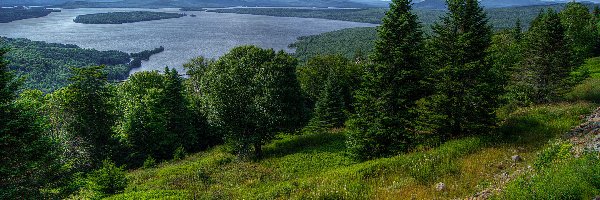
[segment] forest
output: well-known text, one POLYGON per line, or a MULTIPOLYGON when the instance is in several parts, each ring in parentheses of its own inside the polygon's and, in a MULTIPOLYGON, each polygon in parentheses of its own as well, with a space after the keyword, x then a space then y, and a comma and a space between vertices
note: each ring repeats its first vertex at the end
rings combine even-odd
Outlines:
POLYGON ((18 20, 33 18, 43 17, 48 15, 53 12, 60 12, 60 10, 49 9, 45 8, 35 8, 16 7, 12 8, 0 8, 0 23, 6 23, 18 20))
POLYGON ((23 88, 28 89, 36 89, 46 92, 52 92, 69 84, 68 78, 72 75, 71 68, 78 68, 92 66, 105 65, 104 71, 107 73, 108 80, 113 81, 122 80, 126 79, 131 69, 140 65, 142 60, 146 60, 153 54, 159 53, 163 51, 165 47, 160 47, 153 50, 148 50, 138 53, 129 54, 124 52, 116 51, 100 51, 92 49, 84 49, 75 45, 67 44, 61 44, 33 41, 26 39, 16 39, 0 37, 0 48, 4 48, 10 50, 3 56, 8 62, 8 68, 12 70, 17 77, 24 78, 23 88))
MULTIPOLYGON (((448 12, 429 28, 429 34, 408 0, 393 0, 376 33, 372 52, 349 59, 341 55, 312 55, 299 59, 285 52, 251 46, 238 46, 218 59, 194 58, 184 65, 186 77, 171 69, 134 73, 124 82, 110 82, 105 66, 70 68, 66 86, 50 92, 23 89, 22 80, 11 71, 10 49, 0 51, 0 199, 414 199, 593 199, 600 195, 600 159, 595 141, 597 124, 600 100, 600 7, 590 9, 583 4, 572 2, 559 11, 551 8, 542 10, 526 27, 516 18, 511 29, 495 30, 478 0, 448 0, 448 12)), ((73 49, 71 45, 48 44, 73 49)))
POLYGON ((118 12, 100 13, 80 15, 76 17, 73 21, 77 23, 90 24, 117 24, 132 23, 136 22, 158 20, 165 19, 178 18, 186 16, 185 14, 173 13, 158 12, 142 11, 132 11, 130 12, 118 12))

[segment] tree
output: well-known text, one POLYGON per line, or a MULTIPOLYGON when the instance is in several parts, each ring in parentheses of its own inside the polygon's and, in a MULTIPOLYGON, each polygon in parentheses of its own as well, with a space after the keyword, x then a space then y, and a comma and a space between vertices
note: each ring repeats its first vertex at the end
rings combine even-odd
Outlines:
POLYGON ((262 145, 270 140, 277 132, 292 130, 302 124, 304 113, 300 89, 295 72, 297 60, 282 51, 265 50, 252 46, 241 46, 233 49, 218 60, 210 64, 204 74, 201 81, 202 94, 202 103, 210 123, 224 132, 227 140, 236 146, 241 156, 247 156, 253 145, 256 158, 262 156, 262 145))
POLYGON ((321 94, 315 105, 314 117, 311 119, 310 126, 324 128, 334 128, 343 126, 346 119, 346 108, 345 110, 346 103, 344 99, 342 84, 338 82, 342 79, 334 74, 336 73, 331 71, 329 77, 324 87, 321 92, 321 94))
POLYGON ((490 47, 492 34, 491 28, 488 24, 486 14, 480 6, 477 0, 448 0, 449 13, 441 19, 441 24, 436 24, 432 27, 434 34, 431 40, 430 46, 433 54, 432 63, 436 67, 434 75, 436 81, 434 83, 435 93, 433 99, 437 102, 432 102, 436 114, 444 115, 445 120, 440 120, 441 124, 434 125, 438 127, 436 133, 443 140, 458 136, 487 133, 496 125, 495 111, 499 106, 499 97, 503 92, 503 82, 500 74, 488 61, 489 52, 486 50, 490 47))
POLYGON ((183 92, 184 88, 182 80, 177 71, 166 68, 163 75, 156 71, 148 72, 139 72, 132 75, 119 89, 119 96, 121 99, 121 105, 124 111, 123 117, 118 126, 118 130, 124 137, 127 144, 131 149, 128 160, 135 165, 141 165, 144 159, 150 157, 162 160, 172 158, 173 154, 177 148, 181 147, 189 151, 199 150, 206 147, 203 140, 205 131, 203 125, 206 123, 194 124, 192 112, 188 109, 189 102, 185 97, 183 92))
POLYGON ((36 199, 51 198, 43 193, 42 189, 49 189, 55 187, 60 177, 60 170, 59 155, 57 149, 57 144, 47 135, 46 120, 41 114, 42 96, 44 95, 38 91, 28 91, 24 92, 20 99, 16 99, 16 92, 20 83, 9 70, 3 56, 5 51, 0 49, 0 199, 36 199))
POLYGON ((564 32, 567 43, 568 42, 573 53, 573 66, 578 66, 583 64, 584 60, 592 56, 599 42, 598 39, 598 32, 595 21, 593 19, 595 18, 589 11, 587 7, 580 3, 575 2, 571 2, 566 5, 566 7, 559 13, 561 22, 564 28, 564 32))
POLYGON ((102 160, 111 157, 114 148, 117 144, 113 137, 112 127, 115 123, 115 117, 113 114, 114 106, 109 102, 113 95, 108 86, 107 76, 104 70, 104 66, 93 66, 95 67, 72 68, 73 76, 68 79, 72 82, 68 86, 55 92, 49 97, 51 105, 49 111, 50 119, 52 126, 53 134, 62 139, 66 146, 68 159, 74 159, 75 169, 86 171, 98 167, 102 160))
POLYGON ((559 15, 553 10, 548 10, 539 14, 533 21, 529 30, 525 36, 524 43, 524 55, 526 55, 517 74, 516 83, 521 85, 526 88, 527 95, 532 102, 537 103, 542 103, 551 102, 557 100, 568 87, 566 80, 572 70, 572 57, 569 45, 565 35, 565 30, 561 22, 559 15))
POLYGON ((300 83, 300 87, 307 97, 308 101, 309 107, 315 107, 313 119, 311 119, 311 126, 322 127, 338 127, 342 125, 347 118, 346 113, 352 113, 354 110, 353 105, 353 97, 352 95, 359 85, 361 72, 360 65, 354 63, 340 55, 322 55, 313 57, 297 69, 298 79, 300 83), (335 115, 336 120, 329 118, 333 116, 324 115, 335 115))
POLYGON ((348 123, 349 134, 348 145, 350 149, 358 158, 365 159, 396 154, 407 150, 416 143, 411 123, 416 117, 412 111, 417 100, 427 95, 423 83, 427 71, 423 64, 422 52, 423 48, 423 38, 420 24, 416 15, 411 12, 411 0, 395 0, 390 4, 390 8, 383 20, 383 25, 379 28, 373 60, 376 64, 366 64, 361 86, 356 93, 356 113, 348 123))

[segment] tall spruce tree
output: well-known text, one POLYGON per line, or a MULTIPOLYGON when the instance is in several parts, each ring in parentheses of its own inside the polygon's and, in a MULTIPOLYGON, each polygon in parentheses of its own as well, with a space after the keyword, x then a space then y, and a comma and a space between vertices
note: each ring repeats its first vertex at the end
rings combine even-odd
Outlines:
POLYGON ((347 117, 346 118, 345 108, 346 104, 344 100, 343 89, 344 89, 341 83, 341 77, 334 72, 330 72, 330 73, 324 87, 321 92, 321 94, 315 105, 314 117, 311 119, 310 126, 320 128, 330 128, 341 127, 344 123, 347 117))
POLYGON ((559 15, 553 10, 548 10, 541 13, 534 19, 528 32, 526 33, 524 41, 524 54, 526 55, 517 74, 517 78, 516 82, 526 88, 528 95, 532 102, 537 103, 542 103, 551 102, 557 100, 568 87, 566 80, 572 68, 572 60, 571 49, 565 36, 565 30, 561 22, 559 15))
POLYGON ((378 38, 373 59, 376 64, 367 64, 361 87, 356 93, 356 114, 348 121, 349 137, 347 143, 350 150, 357 158, 366 159, 376 157, 393 155, 405 151, 415 144, 411 124, 416 116, 411 111, 416 101, 426 95, 422 83, 426 74, 422 64, 423 36, 418 18, 415 14, 411 13, 412 6, 410 0, 393 0, 381 26, 378 30, 378 38))
POLYGON ((485 13, 477 0, 447 0, 449 13, 441 19, 441 24, 434 24, 433 29, 434 34, 430 44, 433 56, 433 64, 435 68, 435 99, 434 106, 437 114, 444 116, 446 120, 440 120, 441 124, 434 125, 442 140, 458 136, 485 133, 496 124, 495 110, 499 107, 499 96, 502 92, 503 82, 498 72, 487 60, 489 52, 487 50, 491 43, 492 32, 485 13))

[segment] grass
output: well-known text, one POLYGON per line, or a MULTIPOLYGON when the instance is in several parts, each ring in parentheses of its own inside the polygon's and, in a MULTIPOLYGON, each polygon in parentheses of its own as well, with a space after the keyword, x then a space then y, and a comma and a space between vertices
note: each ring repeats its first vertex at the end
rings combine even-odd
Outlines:
POLYGON ((420 199, 445 198, 462 198, 470 196, 487 187, 498 184, 495 180, 499 174, 505 172, 510 173, 533 163, 535 152, 543 148, 547 140, 562 134, 581 121, 580 115, 588 113, 596 105, 589 103, 579 103, 546 105, 520 109, 508 116, 495 136, 470 137, 451 141, 429 150, 362 162, 353 161, 345 151, 345 135, 342 130, 320 133, 309 133, 302 135, 283 135, 265 147, 265 158, 259 161, 251 162, 238 160, 225 146, 219 146, 205 152, 191 155, 181 160, 162 163, 155 168, 134 170, 128 173, 129 184, 124 193, 109 198, 112 199, 187 199, 191 198, 204 199, 393 199, 415 198, 420 199), (521 163, 513 163, 509 157, 519 153, 526 161, 521 163), (435 191, 434 185, 439 182, 446 182, 447 190, 440 192, 435 191))
MULTIPOLYGON (((500 127, 491 135, 463 138, 447 142, 436 148, 362 162, 355 161, 346 153, 345 142, 346 137, 343 130, 297 135, 279 135, 277 139, 264 146, 265 158, 252 162, 238 160, 226 146, 218 146, 204 152, 190 155, 180 160, 162 163, 155 167, 130 171, 127 175, 129 183, 124 193, 113 196, 107 199, 444 199, 467 198, 483 191, 492 192, 495 198, 504 199, 586 198, 598 194, 600 175, 599 162, 565 156, 565 145, 548 144, 582 122, 583 117, 598 106, 598 96, 572 95, 569 102, 519 108, 509 114, 503 115, 500 127), (436 192, 435 185, 440 182, 446 183, 447 189, 436 192), (524 162, 515 162, 510 159, 514 155, 520 155, 524 162), (494 188, 507 188, 502 192, 496 192, 494 188)), ((600 78, 596 76, 600 71, 595 71, 600 64, 600 59, 591 59, 587 65, 593 73, 590 79, 576 87, 572 93, 589 93, 600 78)))

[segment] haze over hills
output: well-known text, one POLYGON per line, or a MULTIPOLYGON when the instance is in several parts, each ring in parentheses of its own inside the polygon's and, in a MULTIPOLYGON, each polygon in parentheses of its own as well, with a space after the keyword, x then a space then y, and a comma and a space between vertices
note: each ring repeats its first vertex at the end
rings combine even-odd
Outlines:
MULTIPOLYGON (((2 0, 0 2, 0 6, 29 5, 45 6, 48 5, 57 5, 61 7, 151 7, 149 8, 158 7, 218 7, 241 6, 283 6, 306 7, 373 7, 375 6, 359 2, 364 0, 355 1, 347 0, 2 0)), ((388 4, 382 4, 386 6, 388 4)))

